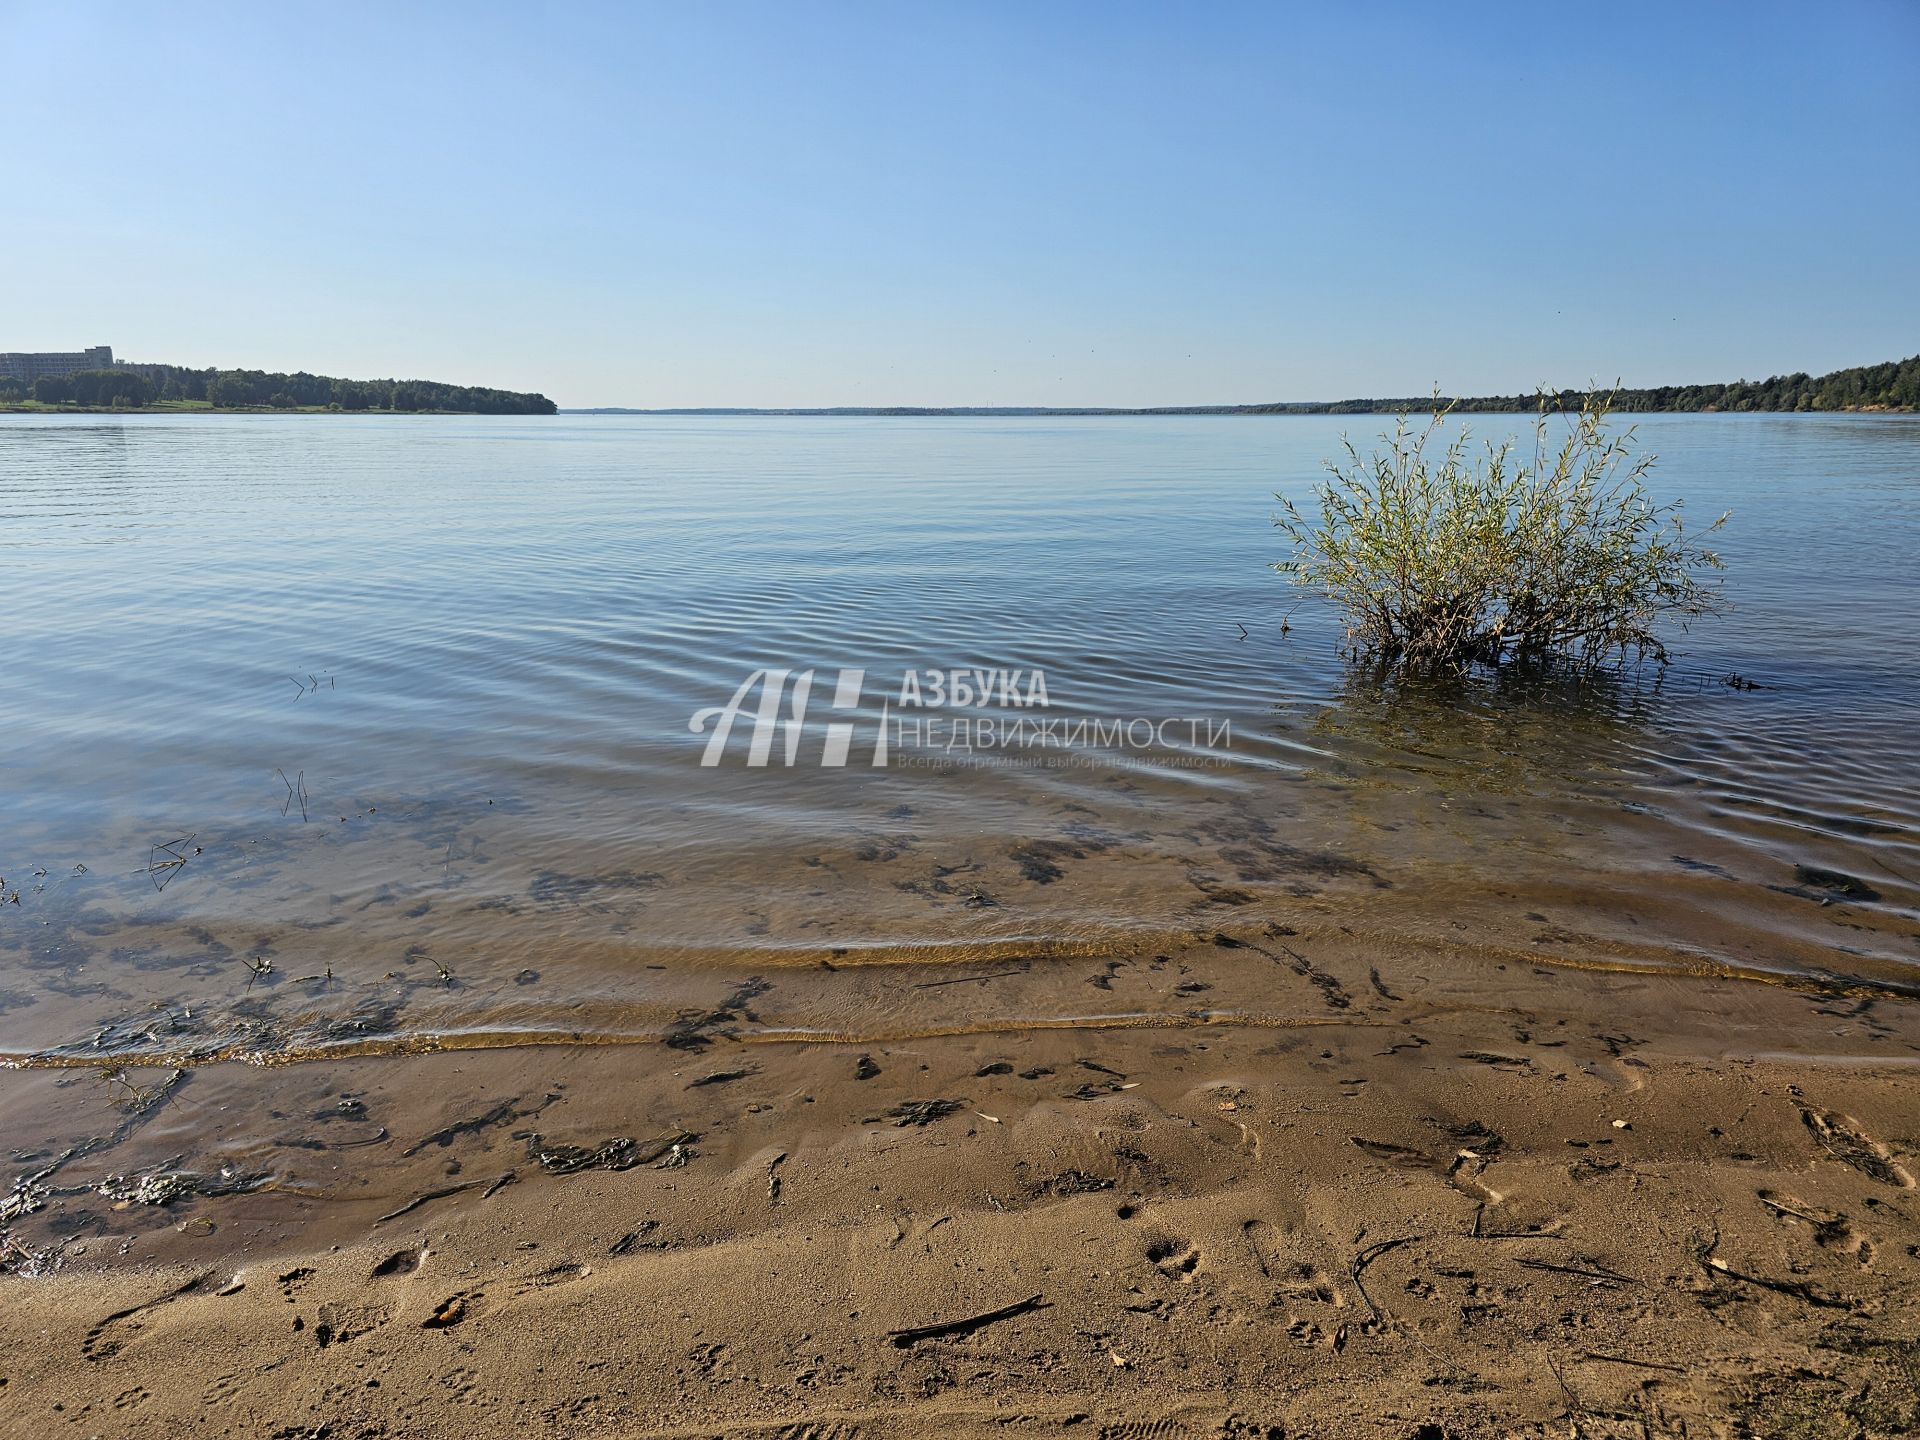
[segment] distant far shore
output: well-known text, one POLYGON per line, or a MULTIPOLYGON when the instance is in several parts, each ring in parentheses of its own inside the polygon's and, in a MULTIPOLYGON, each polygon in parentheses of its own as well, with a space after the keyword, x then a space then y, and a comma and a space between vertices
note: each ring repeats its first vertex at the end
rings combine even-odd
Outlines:
POLYGON ((476 415, 496 413, 469 410, 364 408, 349 410, 337 405, 275 406, 217 406, 202 402, 164 402, 135 406, 45 404, 30 402, 0 402, 0 414, 59 415, 133 415, 138 414, 207 415, 433 416, 476 415))
MULTIPOLYGON (((1127 408, 1010 407, 646 408, 616 407, 562 407, 553 413, 566 416, 602 416, 748 418, 910 418, 1237 417, 1429 413, 1437 403, 1430 399, 1419 401, 1337 402, 1276 405, 1127 408)), ((426 416, 474 416, 494 413, 465 410, 342 409, 338 406, 218 406, 185 402, 166 402, 140 406, 87 406, 0 402, 0 415, 173 415, 426 416)), ((1824 408, 1754 407, 1735 410, 1716 407, 1652 409, 1629 407, 1635 413, 1714 414, 1748 413, 1909 414, 1920 412, 1917 406, 1872 404, 1824 408)), ((1469 413, 1533 413, 1540 409, 1538 402, 1501 406, 1477 402, 1453 407, 1469 413)), ((1550 403, 1548 409, 1574 408, 1550 403)))
MULTIPOLYGON (((1394 415, 1432 412, 1435 400, 1416 401, 1338 402, 1276 405, 1127 408, 1003 407, 663 408, 599 407, 560 407, 559 415, 742 418, 810 417, 815 418, 924 418, 1223 417, 1334 415, 1394 415)), ((1914 405, 1858 405, 1823 409, 1774 407, 1733 410, 1712 407, 1647 410, 1634 409, 1634 413, 1701 414, 1751 413, 1756 414, 1808 413, 1897 414, 1917 413, 1914 405)), ((1475 402, 1452 407, 1469 413, 1534 413, 1541 408, 1536 402, 1523 405, 1499 406, 1475 402)), ((1547 409, 1578 411, 1578 405, 1565 406, 1553 403, 1551 397, 1547 409)), ((1451 403, 1442 398, 1437 405, 1445 408, 1451 403)))
POLYGON ((542 394, 418 379, 357 380, 312 374, 186 367, 162 363, 114 361, 107 346, 94 352, 66 353, 18 352, 0 355, 0 410, 31 413, 362 413, 553 414, 557 406, 542 394), (100 368, 76 369, 73 364, 91 362, 98 356, 100 368))
POLYGON ((1468 397, 1430 396, 1213 405, 1136 407, 1071 406, 571 407, 561 410, 544 395, 416 381, 353 381, 296 373, 198 371, 163 365, 129 365, 35 383, 33 399, 20 393, 21 381, 6 380, 0 413, 175 414, 537 414, 744 417, 1072 417, 1422 414, 1445 410, 1467 413, 1579 412, 1588 399, 1601 396, 1612 410, 1625 413, 1912 413, 1920 409, 1920 355, 1901 360, 1840 370, 1816 377, 1802 372, 1763 380, 1700 385, 1546 391, 1525 395, 1468 397))
MULTIPOLYGON (((856 406, 805 408, 690 407, 676 408, 573 407, 561 413, 734 416, 970 416, 1003 417, 1414 414, 1446 409, 1469 413, 1531 413, 1566 410, 1578 413, 1589 392, 1567 389, 1522 395, 1471 397, 1428 396, 1224 405, 1135 407, 972 407, 856 406)), ((1920 355, 1903 360, 1842 370, 1816 377, 1803 372, 1752 382, 1634 388, 1594 386, 1591 393, 1606 397, 1612 410, 1634 413, 1688 413, 1910 411, 1920 408, 1920 355)))

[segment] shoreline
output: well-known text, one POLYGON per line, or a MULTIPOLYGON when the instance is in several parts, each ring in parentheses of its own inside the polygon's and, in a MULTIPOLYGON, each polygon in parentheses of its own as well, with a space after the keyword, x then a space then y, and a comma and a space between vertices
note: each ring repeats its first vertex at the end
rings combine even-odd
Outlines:
MULTIPOLYGON (((1141 408, 1063 407, 964 407, 692 408, 560 407, 553 416, 622 416, 650 418, 914 418, 1007 419, 1108 418, 1112 419, 1203 418, 1281 419, 1331 415, 1347 418, 1429 413, 1427 408, 1387 409, 1348 409, 1343 402, 1282 406, 1221 406, 1141 408)), ((223 407, 168 404, 130 407, 18 404, 0 403, 0 415, 271 415, 383 417, 446 416, 490 416, 500 418, 553 418, 536 412, 344 409, 325 407, 223 407)), ((1912 415, 1920 412, 1911 406, 1864 405, 1815 410, 1781 409, 1732 410, 1713 408, 1670 411, 1621 411, 1629 416, 1769 416, 1912 415)), ((1518 406, 1508 409, 1479 409, 1455 412, 1465 415, 1539 414, 1535 408, 1518 406)))
POLYGON ((486 412, 478 411, 342 409, 327 407, 216 407, 207 405, 89 406, 68 405, 50 406, 0 403, 0 415, 15 414, 46 416, 69 415, 162 415, 174 416, 233 415, 404 417, 458 416, 506 418, 550 418, 546 415, 530 412, 486 412))
MULTIPOLYGON (((1867 1430, 1920 1410, 1910 1367, 1920 1309, 1920 1155, 1911 1102, 1920 1006, 1896 999, 1834 998, 1741 981, 1500 967, 1475 979, 1441 970, 1432 957, 1319 955, 1306 971, 1271 965, 1274 994, 1313 1024, 961 1033, 880 1043, 738 1042, 725 1024, 687 1048, 512 1048, 200 1070, 123 1143, 56 1178, 76 1187, 15 1227, 78 1248, 53 1275, 0 1277, 0 1348, 21 1433, 254 1434, 295 1423, 334 1434, 507 1434, 545 1425, 573 1435, 931 1435, 1409 1436, 1429 1424, 1452 1436, 1670 1433, 1775 1418, 1781 1406, 1867 1430), (247 1135, 279 1159, 272 1184, 151 1204, 100 1196, 104 1175, 131 1176, 207 1128, 247 1135)), ((20 1146, 73 1114, 75 1075, 16 1070, 0 1075, 20 1146)), ((1249 955, 1205 945, 1139 967, 1138 983, 1205 986, 1249 955)))

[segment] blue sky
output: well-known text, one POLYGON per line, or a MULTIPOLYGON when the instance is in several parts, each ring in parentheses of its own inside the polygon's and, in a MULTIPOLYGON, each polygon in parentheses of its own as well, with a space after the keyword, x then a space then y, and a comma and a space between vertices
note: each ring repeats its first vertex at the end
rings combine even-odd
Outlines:
POLYGON ((1540 382, 1715 380, 1877 361, 1920 352, 1920 4, 1900 0, 1790 4, 1438 5, 935 4, 91 5, 0 0, 0 89, 9 118, 0 175, 0 349, 113 344, 123 357, 536 387, 567 404, 1149 404, 1525 390, 1540 382))

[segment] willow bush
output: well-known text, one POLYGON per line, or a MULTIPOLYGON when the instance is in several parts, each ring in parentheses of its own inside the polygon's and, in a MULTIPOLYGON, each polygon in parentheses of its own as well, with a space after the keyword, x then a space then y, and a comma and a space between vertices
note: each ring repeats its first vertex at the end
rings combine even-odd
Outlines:
POLYGON ((1436 456, 1431 451, 1449 416, 1443 409, 1417 430, 1403 417, 1378 450, 1363 458, 1348 440, 1345 462, 1332 462, 1314 492, 1318 513, 1311 517, 1284 496, 1275 523, 1293 544, 1293 556, 1275 567, 1333 602, 1345 614, 1351 653, 1430 669, 1555 658, 1593 667, 1629 656, 1668 658, 1655 629, 1663 621, 1687 622, 1723 608, 1716 579, 1723 561, 1684 529, 1680 503, 1655 502, 1644 483, 1654 456, 1634 454, 1634 431, 1608 431, 1608 398, 1589 395, 1576 416, 1539 416, 1532 457, 1519 457, 1513 440, 1472 450, 1464 428, 1436 456), (1565 423, 1565 437, 1555 448, 1549 427, 1565 423))

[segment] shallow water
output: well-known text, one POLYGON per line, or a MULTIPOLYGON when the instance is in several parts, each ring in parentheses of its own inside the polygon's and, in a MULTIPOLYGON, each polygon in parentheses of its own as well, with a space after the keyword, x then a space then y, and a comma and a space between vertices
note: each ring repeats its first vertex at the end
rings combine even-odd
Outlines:
MULTIPOLYGON (((1910 417, 1646 417, 1656 483, 1701 521, 1726 508, 1729 614, 1683 638, 1677 663, 1582 685, 1396 691, 1339 659, 1337 625, 1274 576, 1273 491, 1302 492, 1347 430, 1363 440, 1386 422, 1364 418, 838 419, 17 416, 0 419, 0 601, 8 640, 0 713, 0 920, 0 1053, 18 1060, 302 1055, 560 1038, 676 1038, 747 1015, 765 1033, 843 1035, 1098 1021, 1124 1014, 1087 972, 1217 934, 1320 937, 1457 964, 1649 968, 1920 990, 1920 586, 1920 421, 1910 417), (815 672, 803 726, 767 729, 770 764, 749 763, 758 689, 713 767, 690 720, 766 668, 815 672), (970 670, 1044 672, 1047 705, 903 709, 902 674, 970 670), (1054 724, 1041 743, 964 750, 926 742, 957 719, 1054 724), (845 767, 820 763, 834 721, 852 724, 845 767), (863 670, 857 703, 832 708, 842 671, 863 670)), ((1258 994, 1194 997, 1209 1014, 1258 1012, 1258 994)), ((1485 416, 1474 428, 1501 435, 1524 417, 1485 416)))

